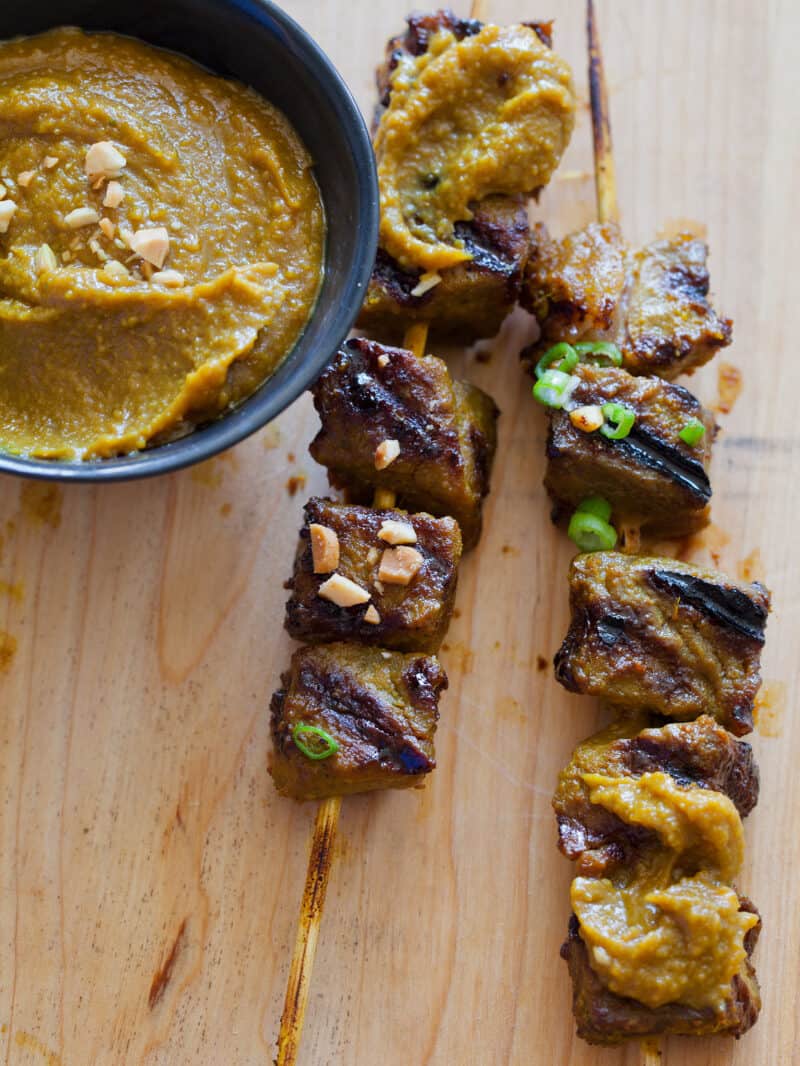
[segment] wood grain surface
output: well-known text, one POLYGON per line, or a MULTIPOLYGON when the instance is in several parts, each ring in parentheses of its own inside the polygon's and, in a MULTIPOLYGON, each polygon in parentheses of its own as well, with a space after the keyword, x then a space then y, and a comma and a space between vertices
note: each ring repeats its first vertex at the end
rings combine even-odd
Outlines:
MULTIPOLYGON (((269 697, 291 652, 282 628, 282 606, 302 501, 326 482, 305 451, 317 421, 306 397, 262 433, 202 468, 143 484, 62 490, 10 480, 0 482, 0 699, 0 1056, 7 1065, 244 1066, 272 1061, 314 810, 276 798, 265 771, 269 697)), ((442 655, 451 679, 438 736, 439 768, 425 791, 346 800, 301 1053, 302 1066, 635 1066, 641 1050, 597 1051, 574 1038, 566 967, 557 956, 567 921, 570 865, 557 854, 550 797, 558 768, 599 719, 592 701, 564 694, 548 664, 566 628, 569 542, 550 525, 542 480, 544 421, 516 364, 531 323, 519 312, 491 347, 488 363, 456 352, 450 365, 495 395, 503 411, 499 452, 483 542, 463 566, 456 619, 442 655)), ((609 79, 621 216, 633 241, 686 226, 708 234, 715 299, 735 320, 735 345, 724 358, 741 369, 745 385, 715 450, 714 528, 687 552, 737 573, 764 574, 775 595, 765 658, 766 695, 754 741, 762 771, 762 801, 747 823, 748 862, 740 885, 762 910, 765 928, 755 957, 765 993, 762 1019, 743 1040, 669 1040, 662 1061, 669 1066, 781 1066, 800 1061, 797 1004, 800 993, 800 837, 798 833, 800 725, 792 710, 800 657, 799 493, 800 300, 794 291, 800 217, 798 128, 800 7, 787 1, 599 0, 598 12, 609 79)), ((556 15, 556 46, 574 65, 582 105, 572 147, 536 212, 559 234, 588 222, 594 213, 583 0, 529 7, 517 0, 489 0, 490 17, 500 21, 556 15)), ((285 1, 333 57, 367 111, 373 103, 372 67, 406 10, 397 0, 285 1)), ((692 381, 704 401, 716 401, 718 363, 692 381)))

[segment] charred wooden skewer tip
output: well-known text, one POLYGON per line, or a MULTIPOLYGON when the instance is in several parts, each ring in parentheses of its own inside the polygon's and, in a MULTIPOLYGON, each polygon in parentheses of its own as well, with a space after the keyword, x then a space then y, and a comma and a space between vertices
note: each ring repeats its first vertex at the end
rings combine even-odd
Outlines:
POLYGON ((615 165, 613 155, 607 86, 594 4, 593 0, 587 0, 587 27, 589 58, 589 82, 595 166, 595 179, 598 219, 601 223, 618 220, 618 208, 615 165))
POLYGON ((662 1066, 662 1053, 659 1043, 642 1042, 642 1066, 662 1066))
POLYGON ((305 886, 302 900, 296 940, 289 976, 277 1047, 275 1066, 295 1066, 299 1047, 324 904, 333 858, 333 850, 341 805, 341 796, 325 799, 318 808, 311 844, 305 886))

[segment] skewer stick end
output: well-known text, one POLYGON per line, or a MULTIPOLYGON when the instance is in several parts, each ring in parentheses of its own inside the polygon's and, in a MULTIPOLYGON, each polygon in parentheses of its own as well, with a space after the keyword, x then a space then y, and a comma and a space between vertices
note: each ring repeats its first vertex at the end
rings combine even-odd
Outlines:
POLYGON ((619 217, 614 159, 613 154, 607 86, 594 0, 587 0, 587 26, 589 61, 589 81, 595 166, 595 177, 598 217, 600 222, 618 221, 619 217))
POLYGON ((663 1060, 661 1047, 661 1043, 658 1039, 642 1040, 641 1047, 641 1066, 663 1066, 663 1060))
POLYGON ((285 1000, 278 1039, 275 1066, 295 1066, 302 1032, 320 925, 333 857, 333 849, 341 805, 341 796, 335 796, 322 801, 317 812, 310 849, 306 880, 301 906, 297 936, 288 980, 285 1000))

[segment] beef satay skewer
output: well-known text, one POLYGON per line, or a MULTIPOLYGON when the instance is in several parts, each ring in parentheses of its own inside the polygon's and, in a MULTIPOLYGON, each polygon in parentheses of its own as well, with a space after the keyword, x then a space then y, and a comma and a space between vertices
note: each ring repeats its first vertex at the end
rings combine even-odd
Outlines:
MULTIPOLYGON (((332 864, 334 846, 341 808, 341 795, 322 800, 317 812, 310 846, 309 859, 294 949, 279 1032, 276 1066, 294 1066, 299 1049, 324 906, 332 864)), ((428 333, 428 323, 416 322, 409 325, 404 338, 404 347, 420 359, 424 356, 428 333)), ((378 487, 372 500, 375 508, 393 508, 396 501, 394 491, 378 487)), ((486 18, 486 0, 473 0, 469 17, 482 21, 486 18)))
MULTIPOLYGON (((589 80, 593 138, 595 182, 598 222, 619 221, 619 211, 616 182, 616 173, 613 153, 607 85, 596 15, 593 0, 587 0, 587 29, 589 60, 589 80)), ((641 1066, 660 1066, 662 1060, 660 1040, 641 1042, 641 1066)), ((622 532, 623 551, 636 552, 639 546, 639 528, 626 527, 622 532)))
MULTIPOLYGON (((333 861, 333 849, 338 828, 342 800, 342 796, 333 796, 321 801, 317 811, 310 845, 309 858, 294 949, 279 1032, 276 1066, 295 1066, 304 1021, 325 899, 333 861)), ((428 329, 426 323, 416 323, 409 327, 403 345, 420 359, 424 353, 428 329)), ((377 509, 392 509, 395 505, 396 493, 384 488, 377 488, 374 495, 373 506, 377 509)))

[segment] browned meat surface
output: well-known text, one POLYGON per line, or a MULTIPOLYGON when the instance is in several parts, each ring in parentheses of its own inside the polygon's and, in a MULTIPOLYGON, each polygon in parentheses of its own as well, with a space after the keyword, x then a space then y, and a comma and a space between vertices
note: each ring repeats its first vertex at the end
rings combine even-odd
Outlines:
MULTIPOLYGON (((410 295, 420 281, 421 271, 407 272, 384 250, 380 248, 358 325, 375 338, 398 343, 410 322, 429 322, 432 334, 456 343, 469 343, 479 338, 493 336, 518 300, 529 249, 529 223, 523 197, 492 196, 472 206, 474 218, 456 225, 456 234, 473 258, 470 262, 443 271, 441 283, 419 296, 410 295)), ((476 20, 461 18, 446 10, 407 16, 407 31, 389 40, 385 59, 376 72, 379 100, 375 118, 375 128, 391 97, 390 76, 403 54, 418 56, 426 52, 431 35, 443 29, 451 31, 458 40, 477 34, 484 24, 476 20)), ((552 47, 551 23, 528 23, 547 47, 552 47)))
POLYGON ((286 609, 286 629, 297 640, 315 643, 347 639, 407 651, 436 652, 444 637, 453 610, 461 550, 461 531, 453 518, 437 518, 425 513, 410 515, 402 511, 341 504, 314 497, 306 505, 291 584, 292 594, 286 609), (313 524, 335 532, 341 557, 336 572, 371 593, 369 602, 353 606, 339 606, 318 592, 330 576, 330 571, 315 573, 310 533, 313 524), (379 536, 386 523, 397 523, 401 531, 401 543, 411 546, 421 557, 421 566, 406 585, 379 580, 384 552, 394 553, 394 546, 379 536), (414 532, 402 536, 409 528, 414 532))
POLYGON ((577 556, 570 569, 571 625, 555 660, 556 677, 568 690, 599 696, 619 708, 634 711, 646 709, 677 721, 710 714, 737 736, 751 731, 754 699, 760 685, 760 656, 769 607, 769 594, 761 584, 735 583, 720 573, 670 559, 637 557, 615 552, 599 552, 577 556))
MULTIPOLYGON (((459 40, 478 34, 485 23, 475 19, 465 19, 458 16, 450 9, 440 9, 429 13, 413 13, 406 18, 406 28, 404 32, 390 39, 387 44, 384 62, 376 69, 376 80, 379 93, 379 102, 374 125, 378 122, 383 109, 388 105, 390 93, 390 76, 403 54, 418 56, 427 52, 431 36, 443 29, 451 32, 459 40)), ((552 22, 523 22, 533 29, 548 48, 552 48, 552 22)))
POLYGON ((600 494, 612 504, 612 521, 618 525, 637 525, 650 536, 682 536, 707 525, 712 490, 708 475, 716 426, 714 417, 688 390, 655 377, 634 376, 621 369, 579 364, 572 373, 579 379, 568 410, 550 409, 545 484, 556 505, 557 514, 570 514, 586 496, 600 494), (610 440, 598 430, 588 433, 574 424, 575 412, 586 406, 601 406, 607 403, 619 403, 634 411, 637 419, 629 435, 621 440, 610 440), (707 431, 697 446, 688 446, 678 435, 691 419, 700 420, 707 431))
MULTIPOLYGON (((732 996, 722 1013, 707 1009, 699 1010, 675 1003, 649 1008, 632 999, 619 996, 608 990, 591 967, 587 950, 580 936, 577 920, 573 915, 570 919, 568 936, 561 949, 561 954, 567 963, 573 986, 573 1008, 579 1036, 590 1043, 602 1045, 617 1045, 628 1039, 670 1034, 699 1036, 717 1034, 726 1034, 738 1037, 750 1029, 757 1019, 761 1005, 760 992, 755 972, 750 961, 760 930, 760 923, 747 933, 744 943, 748 956, 740 972, 732 981, 732 996)), ((752 903, 744 897, 740 897, 741 910, 754 914, 758 913, 752 903)))
POLYGON ((347 490, 354 502, 369 503, 376 487, 396 492, 399 506, 410 511, 425 511, 438 516, 453 516, 460 525, 465 549, 475 546, 480 535, 482 500, 489 490, 490 473, 495 451, 497 408, 489 396, 472 385, 453 381, 443 360, 430 356, 419 359, 406 350, 386 347, 363 338, 348 341, 313 387, 314 400, 322 425, 309 450, 316 461, 327 467, 332 485, 347 490), (376 450, 386 441, 398 441, 398 456, 380 470, 376 466, 376 450))
POLYGON ((357 325, 373 336, 386 341, 400 341, 407 326, 413 322, 427 322, 435 338, 465 345, 480 338, 494 336, 519 297, 523 268, 529 251, 529 228, 526 207, 522 197, 487 197, 474 208, 474 216, 470 221, 457 223, 454 229, 473 259, 442 272, 440 283, 419 296, 411 295, 420 281, 420 272, 405 271, 383 248, 379 250, 363 307, 357 325))
POLYGON ((611 777, 635 777, 658 770, 668 773, 682 785, 696 785, 722 792, 730 798, 742 816, 746 816, 758 802, 759 776, 750 745, 733 737, 710 716, 704 715, 693 721, 656 726, 656 717, 641 714, 617 719, 612 725, 579 744, 566 768, 561 772, 553 803, 557 818, 560 850, 567 858, 578 861, 578 875, 604 876, 609 866, 631 863, 638 849, 652 834, 623 821, 606 808, 591 803, 584 774, 602 774, 611 777))
POLYGON ((543 225, 535 227, 531 255, 526 268, 522 303, 537 316, 544 336, 534 355, 555 341, 607 341, 617 344, 623 354, 624 368, 635 374, 652 374, 669 379, 704 364, 731 341, 732 321, 719 316, 708 301, 709 279, 706 263, 709 248, 701 241, 686 234, 667 240, 657 240, 636 251, 627 248, 615 223, 593 224, 561 241, 552 241, 543 225))
POLYGON ((447 687, 447 677, 436 657, 385 651, 353 644, 342 643, 299 648, 293 655, 289 671, 282 678, 282 685, 270 702, 273 751, 269 768, 277 791, 300 801, 381 789, 420 786, 429 772, 435 768, 434 738, 440 692, 447 687), (307 757, 294 741, 297 726, 321 728, 338 744, 338 751, 321 760, 307 757))

